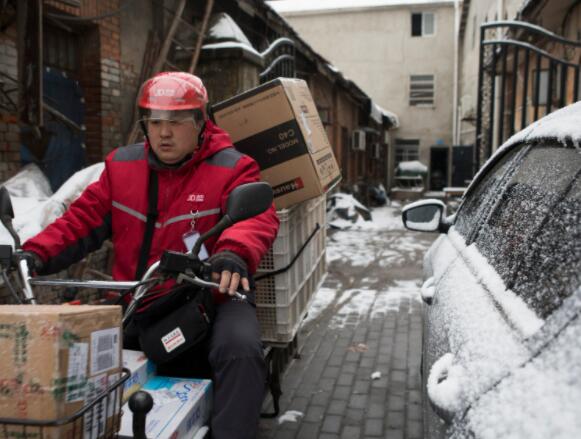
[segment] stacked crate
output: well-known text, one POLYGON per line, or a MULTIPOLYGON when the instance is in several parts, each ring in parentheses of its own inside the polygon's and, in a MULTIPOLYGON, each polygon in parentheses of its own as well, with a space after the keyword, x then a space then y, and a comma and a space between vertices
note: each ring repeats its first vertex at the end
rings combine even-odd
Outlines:
POLYGON ((319 287, 326 270, 325 258, 326 214, 325 194, 317 198, 277 211, 280 221, 279 232, 271 250, 265 255, 257 271, 256 276, 272 273, 289 265, 311 235, 315 232, 298 257, 287 271, 272 276, 268 276, 256 282, 256 292, 257 314, 261 326, 263 342, 286 343, 292 341, 307 311, 315 292, 319 287))

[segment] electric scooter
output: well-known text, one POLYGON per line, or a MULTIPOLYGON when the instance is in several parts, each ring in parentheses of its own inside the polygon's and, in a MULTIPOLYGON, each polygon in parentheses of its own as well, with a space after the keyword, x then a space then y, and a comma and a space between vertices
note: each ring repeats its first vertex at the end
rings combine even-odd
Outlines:
MULTIPOLYGON (((67 288, 71 287, 121 291, 123 295, 132 295, 123 315, 123 327, 125 328, 142 301, 152 289, 170 279, 174 279, 177 285, 189 284, 201 289, 208 288, 219 288, 218 284, 209 281, 209 265, 199 259, 198 254, 203 244, 209 237, 217 235, 235 223, 255 216, 263 212, 272 205, 273 195, 271 187, 265 182, 242 184, 230 193, 227 201, 226 212, 216 225, 197 239, 191 251, 184 253, 165 251, 160 260, 148 267, 142 278, 136 281, 119 281, 56 279, 44 277, 32 277, 26 259, 16 257, 11 245, 0 245, 0 272, 5 285, 10 291, 16 303, 27 304, 37 304, 38 302, 33 290, 34 286, 53 286, 67 288)), ((87 435, 84 426, 88 415, 92 414, 96 406, 105 406, 105 413, 121 411, 121 386, 129 377, 129 371, 125 368, 119 380, 109 385, 107 389, 95 396, 73 415, 62 419, 47 420, 17 419, 0 418, 0 432, 10 427, 10 431, 20 428, 24 437, 43 437, 43 429, 79 422, 79 430, 81 437, 116 437, 119 425, 111 426, 111 431, 99 432, 97 436, 87 435)), ((133 437, 137 439, 146 439, 145 430, 147 413, 153 408, 153 400, 147 392, 139 391, 130 396, 128 405, 133 414, 133 437)), ((14 213, 8 192, 5 187, 0 187, 0 220, 14 240, 14 249, 21 249, 20 239, 13 226, 14 213)), ((246 300, 246 296, 237 291, 236 296, 237 300, 246 300)))

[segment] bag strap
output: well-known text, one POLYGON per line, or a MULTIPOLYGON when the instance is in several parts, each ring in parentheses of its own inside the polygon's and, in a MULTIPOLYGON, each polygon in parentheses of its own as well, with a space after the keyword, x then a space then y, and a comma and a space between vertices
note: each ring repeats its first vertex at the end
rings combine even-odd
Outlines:
POLYGON ((154 229, 155 229, 155 223, 158 216, 157 206, 158 194, 158 188, 157 173, 151 169, 149 174, 148 195, 148 208, 146 220, 146 225, 136 271, 135 279, 140 279, 143 275, 147 267, 148 258, 151 247, 154 229))

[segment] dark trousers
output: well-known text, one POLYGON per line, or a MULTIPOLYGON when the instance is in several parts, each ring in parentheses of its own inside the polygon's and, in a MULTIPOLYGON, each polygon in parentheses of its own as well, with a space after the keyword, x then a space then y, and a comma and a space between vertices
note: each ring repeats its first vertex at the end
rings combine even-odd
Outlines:
POLYGON ((158 366, 158 374, 166 376, 213 378, 214 396, 211 424, 212 439, 251 439, 257 436, 258 424, 266 383, 266 369, 263 353, 259 326, 255 307, 248 303, 232 300, 218 306, 210 339, 203 345, 187 352, 170 362, 158 366))

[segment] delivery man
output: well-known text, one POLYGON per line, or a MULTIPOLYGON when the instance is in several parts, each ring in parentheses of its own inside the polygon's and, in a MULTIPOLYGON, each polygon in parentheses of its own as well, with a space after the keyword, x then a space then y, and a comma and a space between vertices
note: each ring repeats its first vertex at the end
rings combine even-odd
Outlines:
MULTIPOLYGON (((185 251, 191 249, 196 237, 204 233, 217 223, 225 209, 227 197, 233 189, 241 184, 259 180, 259 169, 254 160, 234 149, 229 135, 211 122, 207 115, 207 92, 200 78, 183 72, 165 72, 148 79, 142 86, 138 103, 146 142, 119 148, 109 154, 99 180, 90 185, 61 217, 23 245, 25 254, 38 274, 54 273, 83 258, 86 254, 99 248, 105 240, 112 239, 114 251, 113 279, 118 280, 132 280, 141 277, 146 267, 159 259, 164 250, 185 251), (149 202, 152 192, 157 196, 157 209, 153 231, 150 237, 145 236, 149 202), (157 194, 150 188, 155 184, 157 194)), ((213 438, 252 438, 256 436, 260 409, 264 394, 266 373, 258 324, 249 279, 276 236, 279 223, 273 206, 269 210, 255 217, 238 223, 205 242, 214 278, 221 286, 214 294, 216 316, 208 343, 207 356, 214 381, 214 399, 211 426, 213 438), (248 292, 248 301, 230 300, 240 285, 248 292)), ((182 369, 190 367, 190 357, 178 363, 182 369)))

